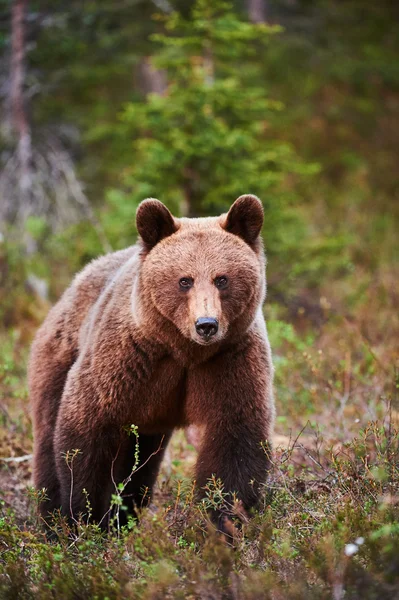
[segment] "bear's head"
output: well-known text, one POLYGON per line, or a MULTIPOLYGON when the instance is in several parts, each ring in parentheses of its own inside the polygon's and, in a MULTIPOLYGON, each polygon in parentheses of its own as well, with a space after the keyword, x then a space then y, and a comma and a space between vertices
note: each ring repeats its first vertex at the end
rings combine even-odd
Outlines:
POLYGON ((143 259, 141 278, 144 293, 155 310, 177 328, 183 336, 200 345, 210 345, 231 337, 235 332, 247 329, 255 317, 256 312, 263 300, 265 292, 265 263, 260 233, 263 222, 263 208, 259 199, 251 194, 238 197, 227 214, 217 217, 176 219, 158 199, 145 199, 138 207, 136 220, 143 247, 143 259))

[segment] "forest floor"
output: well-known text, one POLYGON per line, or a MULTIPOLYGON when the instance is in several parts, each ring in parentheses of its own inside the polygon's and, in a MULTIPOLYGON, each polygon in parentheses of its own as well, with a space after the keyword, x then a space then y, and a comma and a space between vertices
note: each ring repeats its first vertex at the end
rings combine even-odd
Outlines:
MULTIPOLYGON (((228 546, 207 522, 205 506, 193 502, 192 470, 196 454, 182 430, 174 434, 151 507, 142 512, 140 525, 133 523, 104 537, 96 527, 80 522, 75 533, 59 521, 57 541, 47 542, 37 512, 38 493, 31 490, 32 438, 26 384, 26 363, 32 331, 31 323, 1 334, 0 390, 2 396, 0 438, 0 598, 101 598, 284 599, 399 599, 399 454, 398 301, 396 289, 397 274, 385 272, 364 288, 363 296, 352 309, 341 290, 335 290, 336 298, 318 297, 317 321, 311 311, 299 308, 291 321, 274 303, 265 307, 274 354, 277 414, 273 464, 260 509, 237 532, 234 548, 228 546)), ((209 488, 208 505, 223 506, 223 491, 216 485, 209 488)))

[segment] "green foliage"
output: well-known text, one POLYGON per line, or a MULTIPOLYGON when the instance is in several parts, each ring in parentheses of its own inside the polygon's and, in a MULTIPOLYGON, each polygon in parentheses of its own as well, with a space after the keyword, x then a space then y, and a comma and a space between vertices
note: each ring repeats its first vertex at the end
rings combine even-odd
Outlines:
MULTIPOLYGON (((301 0, 290 6, 279 0, 268 5, 268 22, 279 25, 252 24, 247 21, 245 2, 201 1, 155 3, 130 1, 119 3, 51 3, 33 2, 28 21, 27 37, 37 40, 27 50, 28 88, 41 91, 31 99, 33 138, 51 130, 73 154, 90 200, 114 249, 123 247, 135 241, 134 217, 138 202, 147 196, 159 196, 178 214, 215 214, 226 209, 234 198, 247 190, 258 194, 265 205, 264 236, 269 259, 270 291, 278 301, 290 302, 304 287, 318 290, 322 281, 352 278, 359 266, 374 272, 381 262, 394 263, 397 224, 396 139, 398 134, 395 116, 398 85, 396 19, 389 0, 365 5, 354 0, 332 6, 323 0, 311 3, 301 0), (157 68, 164 85, 163 93, 153 94, 141 74, 143 63, 157 68)), ((34 269, 51 282, 50 295, 57 297, 74 271, 104 250, 92 225, 81 223, 53 236, 44 224, 34 218, 26 225, 39 247, 34 269), (54 271, 61 275, 55 287, 54 271)))

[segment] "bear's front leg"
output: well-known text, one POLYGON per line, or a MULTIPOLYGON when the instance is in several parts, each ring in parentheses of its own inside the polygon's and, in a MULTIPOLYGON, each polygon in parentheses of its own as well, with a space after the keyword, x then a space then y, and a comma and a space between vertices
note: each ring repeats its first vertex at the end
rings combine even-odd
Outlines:
MULTIPOLYGON (((84 515, 85 520, 89 517, 106 529, 108 525, 108 512, 110 508, 111 495, 115 487, 115 464, 118 458, 118 452, 122 442, 122 432, 115 427, 97 426, 82 428, 82 423, 67 419, 65 415, 58 421, 54 445, 58 479, 60 483, 61 512, 72 523, 77 521, 80 515, 84 515)), ((88 425, 91 420, 87 419, 88 425)))
POLYGON ((69 374, 61 401, 54 434, 54 447, 55 461, 60 488, 61 513, 73 524, 82 514, 100 524, 105 530, 108 525, 107 515, 110 508, 111 495, 115 488, 118 455, 127 435, 122 428, 117 399, 113 403, 107 402, 107 396, 102 396, 88 377, 81 364, 76 363, 69 374))
MULTIPOLYGON (((189 378, 188 397, 188 405, 189 415, 195 423, 206 425, 196 467, 197 486, 203 489, 209 479, 214 476, 222 481, 224 491, 228 493, 226 500, 231 503, 234 492, 244 508, 248 510, 257 505, 261 491, 261 487, 266 480, 270 459, 269 453, 274 416, 272 385, 273 371, 269 347, 266 336, 253 331, 243 343, 233 347, 192 371, 189 378)), ((219 529, 228 535, 231 528, 229 521, 229 509, 213 510, 213 519, 217 522, 219 529)))

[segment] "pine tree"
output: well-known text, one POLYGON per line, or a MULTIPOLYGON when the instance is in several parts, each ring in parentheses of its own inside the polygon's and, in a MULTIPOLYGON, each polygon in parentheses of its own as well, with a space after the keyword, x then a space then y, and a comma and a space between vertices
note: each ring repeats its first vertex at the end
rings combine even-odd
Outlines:
POLYGON ((165 17, 165 33, 152 36, 160 49, 152 56, 152 64, 163 72, 167 82, 166 90, 161 94, 150 93, 143 101, 127 103, 121 116, 121 135, 132 137, 132 152, 129 165, 124 170, 122 176, 125 191, 111 190, 109 201, 114 210, 115 232, 123 230, 124 223, 130 222, 138 201, 147 196, 159 197, 178 213, 194 216, 223 212, 241 193, 251 192, 259 195, 270 210, 267 217, 272 235, 280 235, 283 220, 289 215, 284 208, 295 196, 292 190, 292 175, 307 170, 287 143, 274 140, 269 132, 270 123, 283 108, 280 103, 269 98, 267 84, 262 78, 258 54, 259 48, 271 43, 278 28, 244 21, 234 12, 231 4, 222 0, 197 0, 188 20, 176 11, 165 17))

